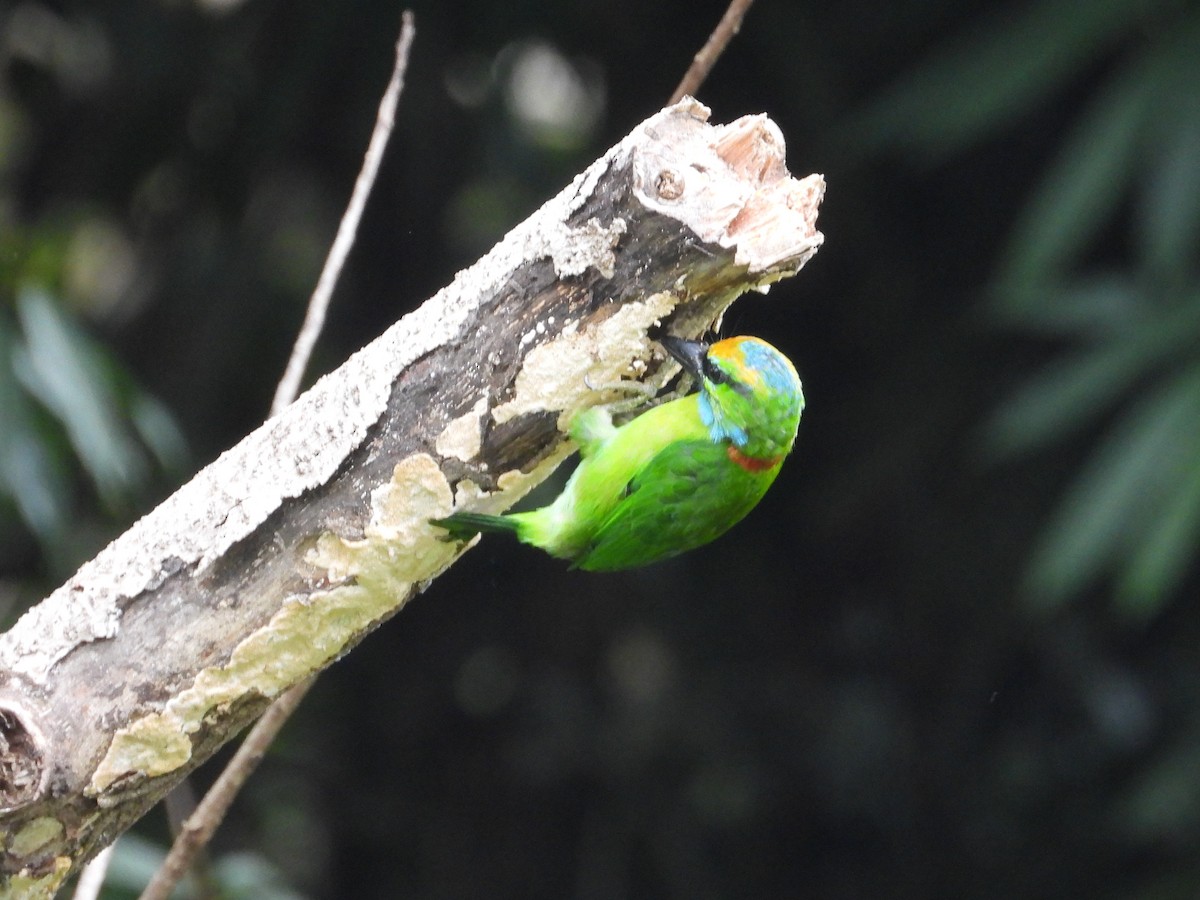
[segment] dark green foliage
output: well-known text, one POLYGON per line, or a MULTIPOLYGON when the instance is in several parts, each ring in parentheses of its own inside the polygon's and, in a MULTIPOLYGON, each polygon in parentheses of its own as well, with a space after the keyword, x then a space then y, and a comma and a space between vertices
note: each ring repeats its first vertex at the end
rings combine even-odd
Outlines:
POLYGON ((57 573, 66 574, 98 548, 93 536, 81 530, 78 512, 99 500, 106 514, 128 522, 131 510, 146 502, 153 469, 181 469, 184 456, 181 439, 168 412, 155 400, 137 387, 104 348, 84 333, 53 297, 31 284, 20 283, 15 298, 15 318, 0 308, 0 496, 12 505, 0 506, 0 515, 13 512, 35 537, 57 573), (94 492, 90 495, 79 490, 79 475, 86 475, 94 492))
POLYGON ((1086 16, 1067 0, 1045 0, 1018 11, 1005 10, 929 62, 886 92, 856 128, 871 146, 902 146, 919 159, 936 161, 1031 120, 1057 95, 1073 94, 1063 140, 1020 212, 991 281, 991 317, 1003 330, 1037 335, 1055 349, 999 408, 984 437, 987 454, 1005 458, 1054 447, 1074 438, 1089 448, 1052 511, 1033 552, 1024 589, 1028 600, 1045 611, 1104 581, 1121 608, 1141 618, 1153 616, 1178 593, 1200 549, 1200 173, 1200 9, 1194 5, 1114 0, 1089 5, 1086 16), (1083 87, 1079 78, 1104 64, 1108 66, 1083 87))

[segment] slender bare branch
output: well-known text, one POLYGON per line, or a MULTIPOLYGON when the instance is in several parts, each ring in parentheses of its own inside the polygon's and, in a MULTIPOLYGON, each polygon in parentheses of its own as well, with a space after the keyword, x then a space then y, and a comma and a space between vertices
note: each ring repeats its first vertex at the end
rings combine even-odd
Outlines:
POLYGON ((734 35, 738 33, 743 19, 753 0, 731 0, 725 13, 705 44, 694 57, 692 63, 670 99, 670 104, 676 103, 686 95, 696 96, 698 90, 734 35))
MULTIPOLYGON (((372 189, 395 121, 395 112, 403 86, 415 30, 413 12, 404 10, 392 74, 380 104, 375 124, 351 198, 309 304, 307 313, 273 400, 270 415, 275 416, 295 398, 312 352, 324 324, 329 302, 349 252, 353 245, 366 202, 372 189)), ((165 900, 205 846, 209 843, 243 786, 264 757, 275 737, 299 706, 315 679, 309 679, 293 686, 277 698, 257 722, 191 816, 185 820, 163 864, 143 892, 139 900, 165 900)))
MULTIPOLYGON (((190 777, 182 780, 164 799, 164 805, 173 842, 178 840, 185 829, 185 823, 197 810, 197 797, 190 777)), ((194 856, 188 870, 195 895, 194 900, 217 900, 222 895, 212 863, 211 855, 202 847, 194 856)))
POLYGON ((195 857, 211 840, 237 795, 258 766, 276 736, 298 707, 316 678, 311 678, 294 686, 279 696, 256 723, 221 774, 197 807, 195 813, 186 819, 167 857, 138 900, 167 900, 175 886, 186 873, 195 857))
POLYGON ((306 316, 272 403, 271 412, 272 417, 295 399, 314 346, 323 327, 328 306, 345 261, 354 243, 363 211, 372 188, 394 125, 395 110, 402 90, 415 29, 412 11, 406 10, 403 14, 401 33, 396 46, 396 59, 391 78, 380 104, 375 125, 352 194, 306 312, 306 316))

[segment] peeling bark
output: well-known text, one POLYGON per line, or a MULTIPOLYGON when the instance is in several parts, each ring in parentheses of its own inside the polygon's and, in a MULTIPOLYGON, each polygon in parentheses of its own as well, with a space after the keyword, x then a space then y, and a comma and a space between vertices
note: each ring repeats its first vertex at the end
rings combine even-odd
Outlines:
POLYGON ((707 125, 708 109, 689 98, 649 119, 449 285, 203 471, 134 526, 0 638, 0 896, 50 896, 70 873, 116 837, 183 777, 257 716, 275 695, 337 659, 421 590, 462 552, 426 522, 464 501, 487 512, 506 509, 572 451, 562 429, 572 410, 611 398, 592 388, 632 377, 661 385, 673 371, 647 335, 655 326, 693 337, 712 325, 737 296, 797 272, 822 243, 814 222, 825 185, 818 174, 796 181, 785 170, 783 137, 765 116, 745 117, 725 126, 707 125))

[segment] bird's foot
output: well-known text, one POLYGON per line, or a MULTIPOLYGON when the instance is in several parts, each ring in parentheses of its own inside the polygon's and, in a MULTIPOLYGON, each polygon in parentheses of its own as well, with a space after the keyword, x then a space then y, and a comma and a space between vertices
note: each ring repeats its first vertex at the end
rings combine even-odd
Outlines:
POLYGON ((643 382, 631 380, 622 380, 599 384, 593 384, 589 377, 585 374, 584 383, 590 390, 598 392, 620 392, 639 395, 623 400, 618 400, 603 404, 612 415, 619 415, 635 410, 649 402, 653 402, 657 394, 657 388, 643 382))

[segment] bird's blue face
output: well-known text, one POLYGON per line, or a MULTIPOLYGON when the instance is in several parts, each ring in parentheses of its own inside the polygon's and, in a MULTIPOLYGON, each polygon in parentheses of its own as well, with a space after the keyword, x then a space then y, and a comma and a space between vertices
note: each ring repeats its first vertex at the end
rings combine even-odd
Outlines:
POLYGON ((701 381, 700 411, 715 440, 729 440, 748 455, 759 457, 781 456, 790 450, 804 405, 801 383, 793 365, 785 356, 765 341, 751 337, 733 337, 713 344, 702 357, 699 374, 701 381))

